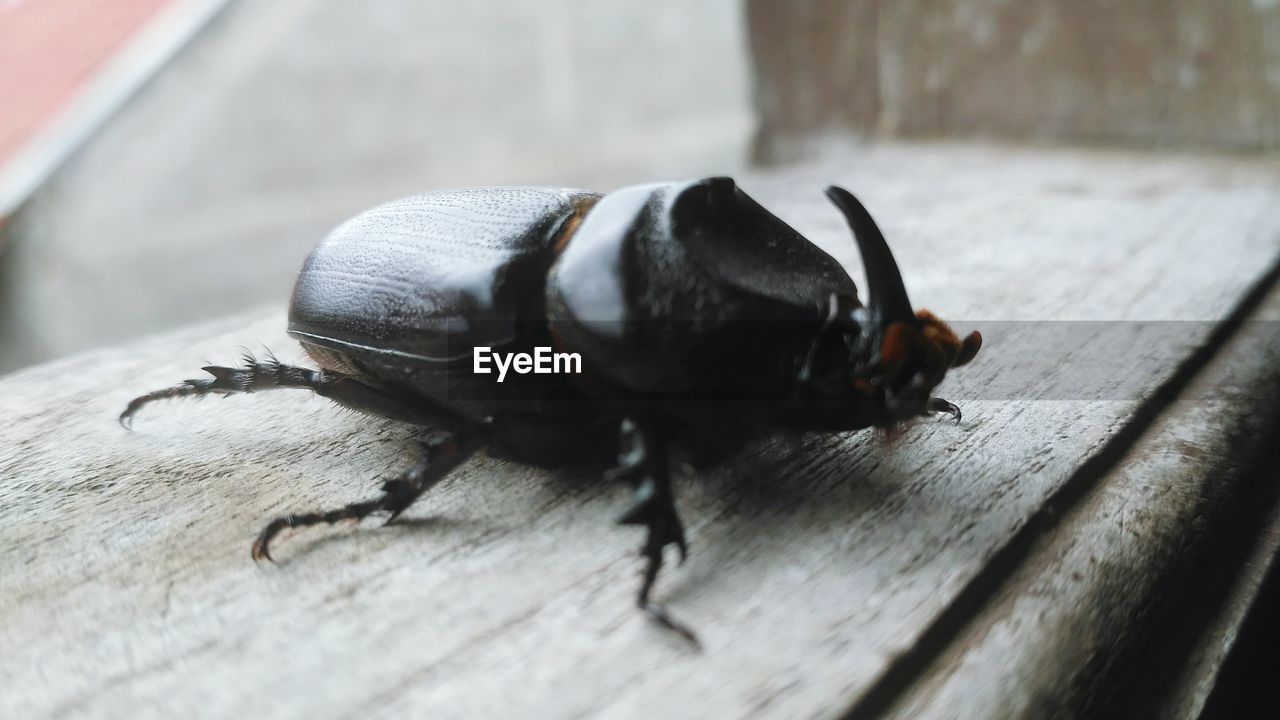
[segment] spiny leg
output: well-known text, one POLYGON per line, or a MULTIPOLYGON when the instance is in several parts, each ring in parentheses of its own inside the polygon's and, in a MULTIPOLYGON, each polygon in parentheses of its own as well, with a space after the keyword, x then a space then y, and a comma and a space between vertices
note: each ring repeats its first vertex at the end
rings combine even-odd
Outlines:
POLYGON ((177 385, 140 396, 132 400, 118 418, 123 427, 131 428, 133 418, 142 407, 157 400, 186 397, 201 398, 211 394, 223 396, 287 388, 306 389, 353 409, 419 425, 447 425, 457 420, 452 414, 414 398, 376 386, 364 378, 323 369, 318 370, 283 364, 268 352, 266 360, 260 361, 246 349, 241 367, 208 366, 202 367, 212 378, 188 379, 177 385))
POLYGON ((697 636, 686 626, 674 620, 661 605, 651 601, 650 594, 663 563, 663 549, 669 544, 676 544, 683 563, 688 550, 683 527, 676 510, 671 486, 666 444, 655 425, 628 420, 623 421, 621 428, 621 448, 618 467, 609 473, 609 478, 626 478, 635 482, 634 503, 617 521, 621 524, 645 525, 649 530, 640 554, 647 560, 642 582, 637 598, 638 606, 656 621, 684 637, 696 646, 700 646, 697 636))
POLYGON ((374 513, 389 512, 388 524, 394 520, 426 491, 437 484, 451 471, 479 449, 479 443, 463 441, 472 437, 469 433, 438 431, 431 434, 422 444, 422 452, 416 463, 396 479, 384 482, 382 496, 372 500, 353 503, 334 510, 293 514, 276 518, 265 526, 253 544, 250 554, 255 561, 272 560, 268 546, 275 536, 285 529, 322 524, 332 524, 345 520, 360 520, 374 513))

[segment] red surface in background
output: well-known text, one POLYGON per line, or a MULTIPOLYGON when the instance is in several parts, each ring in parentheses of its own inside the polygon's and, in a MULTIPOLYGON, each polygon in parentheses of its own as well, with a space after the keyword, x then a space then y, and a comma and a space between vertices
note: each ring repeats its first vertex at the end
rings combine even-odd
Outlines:
POLYGON ((74 98, 96 71, 140 28, 162 8, 174 0, 0 0, 0 167, 10 159, 74 98))

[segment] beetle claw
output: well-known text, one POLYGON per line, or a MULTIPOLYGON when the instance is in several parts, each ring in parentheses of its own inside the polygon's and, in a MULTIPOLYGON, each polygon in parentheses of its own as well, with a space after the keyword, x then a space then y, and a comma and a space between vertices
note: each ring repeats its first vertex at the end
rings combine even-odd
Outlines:
POLYGON ((936 413, 946 413, 952 416, 955 420, 956 424, 960 423, 962 416, 960 408, 954 404, 941 398, 930 398, 926 407, 925 414, 936 413))
POLYGON ((274 563, 274 559, 270 554, 268 546, 268 542, 260 536, 254 543, 251 548, 251 558, 256 562, 260 562, 264 560, 274 563))
POLYGON ((251 557, 256 563, 264 560, 274 563, 274 559, 270 553, 269 546, 272 539, 283 529, 295 525, 293 516, 275 518, 261 531, 251 547, 251 557))

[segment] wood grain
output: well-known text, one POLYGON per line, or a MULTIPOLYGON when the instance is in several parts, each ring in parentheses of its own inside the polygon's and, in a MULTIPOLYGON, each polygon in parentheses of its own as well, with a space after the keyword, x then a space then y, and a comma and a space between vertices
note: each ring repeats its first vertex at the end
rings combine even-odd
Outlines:
MULTIPOLYGON (((278 543, 278 565, 255 566, 248 546, 260 526, 277 513, 338 505, 368 496, 408 461, 410 430, 346 412, 300 392, 148 407, 128 434, 114 420, 130 396, 197 375, 205 361, 232 362, 239 346, 268 346, 288 361, 302 359, 283 334, 283 313, 276 308, 38 367, 0 380, 0 574, 0 716, 69 717, 129 714, 279 717, 641 716, 795 717, 839 715, 892 680, 891 700, 904 696, 952 647, 934 643, 940 619, 964 627, 988 616, 988 592, 1025 587, 1009 573, 1057 572, 1051 564, 989 569, 1029 536, 1022 530, 1087 462, 1163 413, 1167 383, 1186 385, 1185 366, 1222 338, 1214 333, 1276 264, 1280 233, 1280 172, 1268 163, 1201 157, 1021 150, 971 145, 886 145, 817 165, 743 178, 744 189, 859 272, 841 221, 818 190, 836 180, 860 195, 897 251, 913 300, 967 329, 1005 323, 1162 321, 1135 362, 1144 380, 1118 398, 1091 392, 1045 400, 1042 388, 1072 361, 993 341, 941 393, 965 408, 964 423, 924 421, 889 443, 869 432, 762 443, 715 473, 679 479, 676 490, 692 543, 689 561, 660 579, 657 595, 702 635, 706 651, 695 653, 633 612, 640 531, 611 524, 629 494, 582 467, 546 473, 483 457, 467 464, 411 510, 402 525, 307 530, 278 543), (983 384, 1013 377, 1023 384, 984 398, 983 384)), ((1083 600, 1069 588, 1029 582, 1023 591, 1065 611, 1083 600)), ((1006 641, 1031 653, 1042 640, 1037 623, 1013 622, 1006 641)), ((1129 545, 1098 544, 1094 553, 1117 553, 1140 565, 1148 546, 1139 539, 1129 545)), ((1133 463, 1133 482, 1144 488, 1177 469, 1133 463)), ((1081 355, 1133 351, 1104 335, 1081 355)), ((1013 690, 983 682, 982 708, 1013 690)), ((1073 587, 1110 582, 1114 574, 1085 574, 1073 587)), ((1128 496, 1109 517, 1120 523, 1136 500, 1128 496)), ((967 678, 972 666, 958 660, 946 677, 967 678)), ((1264 355, 1243 359, 1250 378, 1264 355)), ((921 699, 949 697, 941 683, 921 699)))

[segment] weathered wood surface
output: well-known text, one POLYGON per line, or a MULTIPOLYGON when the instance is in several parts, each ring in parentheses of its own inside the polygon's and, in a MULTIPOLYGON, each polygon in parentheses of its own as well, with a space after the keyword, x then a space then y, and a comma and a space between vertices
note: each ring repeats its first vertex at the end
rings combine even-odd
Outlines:
POLYGON ((196 715, 265 717, 643 716, 833 716, 849 710, 1003 714, 1048 696, 1086 704, 1146 615, 1091 613, 1125 598, 1141 610, 1163 595, 1180 565, 1178 537, 1213 530, 1218 515, 1192 502, 1223 466, 1230 438, 1264 420, 1262 397, 1223 388, 1258 387, 1277 367, 1265 324, 1253 346, 1219 331, 1275 266, 1280 245, 1280 173, 1270 164, 1208 158, 1034 151, 953 145, 882 146, 836 162, 743 179, 747 191, 855 268, 845 230, 818 190, 833 180, 861 195, 895 247, 915 303, 990 334, 982 355, 942 389, 966 410, 963 424, 923 421, 890 443, 866 432, 763 444, 726 468, 676 484, 692 547, 689 561, 663 575, 657 593, 703 637, 700 655, 648 623, 632 609, 640 531, 610 524, 629 494, 581 468, 546 473, 483 457, 469 463, 413 508, 400 526, 317 529, 282 539, 274 566, 254 566, 247 550, 260 525, 279 513, 333 506, 369 495, 408 461, 409 429, 351 414, 299 392, 149 407, 127 434, 114 421, 127 399, 264 344, 295 361, 279 309, 46 365, 0 379, 0 655, 0 716, 196 715), (1066 320, 1149 321, 1122 335, 1088 324, 1075 354, 1041 357, 1012 332, 1066 320), (1054 385, 1074 363, 1123 352, 1131 377, 1089 388, 1054 385), (1245 349, 1223 381, 1196 371, 1228 340, 1245 349), (1078 666, 1070 690, 1050 696, 1055 659, 1085 657, 1095 663, 1078 666), (1064 629, 1094 622, 1135 628, 1065 637, 1064 629), (1170 388, 1215 403, 1171 405, 1170 388), (1171 424, 1153 441, 1139 431, 1152 422, 1171 424))
POLYGON ((1132 442, 1123 442, 1107 471, 1083 470, 1028 531, 1016 570, 995 579, 980 611, 965 616, 948 651, 915 672, 921 679, 890 717, 983 717, 996 708, 1013 717, 1081 717, 1081 709, 1116 717, 1200 717, 1245 612, 1248 602, 1275 556, 1280 537, 1275 439, 1278 430, 1275 398, 1280 397, 1280 288, 1271 288, 1252 318, 1216 348, 1215 354, 1132 442), (1188 643, 1199 643, 1182 658, 1166 655, 1188 643), (1251 537, 1232 537, 1240 529, 1251 537))

